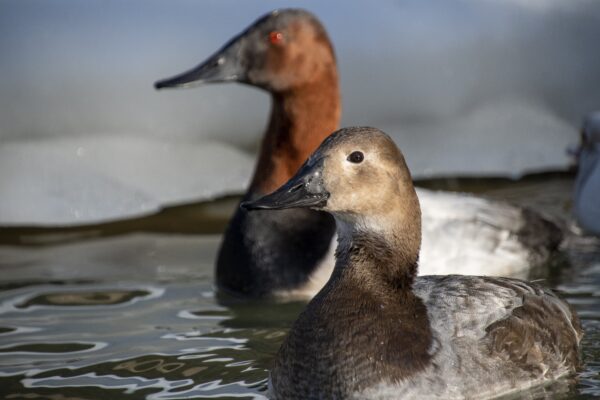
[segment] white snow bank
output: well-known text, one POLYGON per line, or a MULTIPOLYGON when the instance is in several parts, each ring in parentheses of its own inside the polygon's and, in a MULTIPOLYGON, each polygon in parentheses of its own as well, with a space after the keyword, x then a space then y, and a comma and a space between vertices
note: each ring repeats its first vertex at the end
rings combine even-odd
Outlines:
POLYGON ((35 139, 2 143, 0 147, 0 225, 62 225, 87 224, 134 217, 156 212, 160 207, 196 201, 209 200, 222 195, 239 192, 245 187, 252 168, 253 161, 251 157, 229 146, 208 142, 170 141, 123 135, 104 135, 88 137, 64 137, 47 140, 35 139))
POLYGON ((568 145, 573 143, 575 135, 567 135, 574 129, 570 125, 549 111, 534 104, 529 104, 521 100, 512 99, 494 103, 484 104, 465 114, 464 118, 452 118, 412 124, 382 124, 382 128, 392 135, 398 145, 402 148, 414 178, 465 176, 493 176, 518 178, 527 173, 549 170, 565 169, 571 160, 567 155, 566 149, 568 145))

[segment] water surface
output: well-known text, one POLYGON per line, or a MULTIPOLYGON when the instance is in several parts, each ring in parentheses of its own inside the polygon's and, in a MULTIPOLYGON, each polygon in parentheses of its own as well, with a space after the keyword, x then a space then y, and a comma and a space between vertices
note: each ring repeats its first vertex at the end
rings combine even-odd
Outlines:
MULTIPOLYGON (((269 366, 290 324, 303 307, 302 303, 235 302, 217 297, 213 285, 213 264, 224 222, 235 205, 231 198, 220 202, 172 209, 150 218, 74 229, 3 229, 0 238, 0 399, 180 399, 184 398, 265 399, 269 366)), ((581 399, 600 397, 600 246, 596 239, 571 235, 563 250, 542 275, 547 285, 559 289, 578 311, 586 332, 583 344, 585 366, 575 379, 566 379, 547 387, 520 394, 515 398, 532 399, 550 398, 581 399)), ((502 180, 448 180, 423 182, 426 186, 467 190, 533 207, 569 224, 569 198, 573 178, 564 174, 537 177, 517 182, 502 180)))

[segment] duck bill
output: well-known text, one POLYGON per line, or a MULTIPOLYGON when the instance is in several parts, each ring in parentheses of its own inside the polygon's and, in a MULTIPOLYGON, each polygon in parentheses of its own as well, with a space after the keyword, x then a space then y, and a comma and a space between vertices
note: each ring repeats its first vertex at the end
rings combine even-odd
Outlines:
POLYGON ((272 193, 253 201, 242 202, 241 207, 247 210, 272 210, 292 208, 322 208, 326 206, 329 194, 323 185, 322 174, 323 163, 322 161, 312 165, 305 163, 303 167, 288 182, 272 193))
POLYGON ((243 65, 240 63, 243 44, 243 37, 236 37, 208 59, 196 67, 173 77, 158 81, 154 85, 156 89, 190 87, 201 85, 207 83, 212 83, 234 81, 243 81, 244 71, 243 65))

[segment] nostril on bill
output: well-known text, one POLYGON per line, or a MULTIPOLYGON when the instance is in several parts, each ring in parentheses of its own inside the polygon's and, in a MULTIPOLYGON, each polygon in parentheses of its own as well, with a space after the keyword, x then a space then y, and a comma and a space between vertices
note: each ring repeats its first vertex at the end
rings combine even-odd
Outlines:
POLYGON ((293 187, 288 191, 291 193, 293 193, 301 189, 304 185, 305 184, 301 183, 299 184, 298 184, 293 187))

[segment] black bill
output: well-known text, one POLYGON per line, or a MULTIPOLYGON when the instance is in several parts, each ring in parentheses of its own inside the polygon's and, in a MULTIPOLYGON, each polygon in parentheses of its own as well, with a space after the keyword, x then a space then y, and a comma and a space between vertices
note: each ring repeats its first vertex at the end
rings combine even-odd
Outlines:
POLYGON ((329 197, 329 192, 324 188, 322 179, 323 159, 310 163, 307 161, 293 177, 288 182, 272 193, 254 201, 242 202, 241 207, 248 210, 269 209, 306 208, 321 208, 325 206, 329 197))

